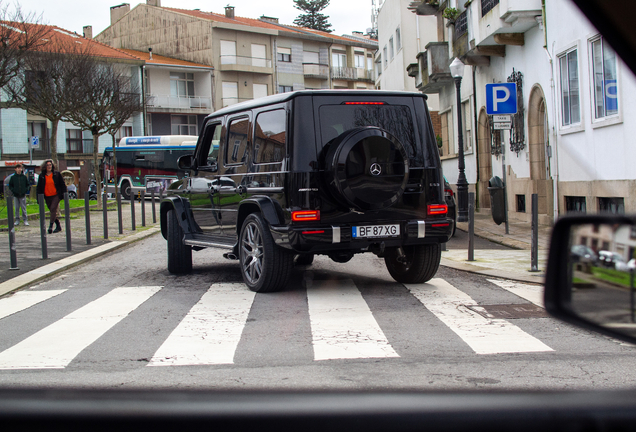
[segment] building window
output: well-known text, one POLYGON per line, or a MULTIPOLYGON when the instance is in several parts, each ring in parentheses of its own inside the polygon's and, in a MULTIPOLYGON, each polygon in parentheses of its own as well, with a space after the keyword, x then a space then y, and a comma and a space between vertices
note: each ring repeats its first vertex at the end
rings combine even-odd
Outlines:
POLYGON ((354 57, 355 65, 356 68, 365 68, 365 58, 364 54, 360 54, 356 53, 354 57))
POLYGON ((624 199, 621 197, 598 197, 599 208, 599 212, 603 212, 615 214, 624 214, 624 199))
POLYGON ((565 196, 566 212, 573 212, 586 213, 586 198, 581 196, 565 196))
POLYGON ((347 61, 346 54, 344 53, 339 53, 336 52, 332 53, 332 65, 333 67, 342 68, 347 67, 347 61))
POLYGON ((230 82, 222 81, 222 91, 223 107, 238 103, 238 82, 230 82))
POLYGON ((394 58, 394 53, 395 55, 394 48, 393 36, 391 36, 389 40, 389 53, 391 62, 394 58))
POLYGON ((526 211, 526 206, 525 195, 518 195, 520 194, 516 195, 516 211, 520 213, 525 213, 526 211))
POLYGON ((291 62, 291 50, 290 48, 286 48, 278 47, 277 50, 277 60, 280 62, 291 62))
POLYGON ((267 63, 266 54, 266 45, 258 44, 252 44, 251 46, 252 62, 252 66, 261 67, 269 67, 267 63))
POLYGON ((565 126, 580 123, 581 118, 580 109, 580 105, 578 67, 578 63, 577 50, 575 49, 559 57, 560 69, 561 92, 562 108, 562 124, 565 126))
POLYGON ((193 73, 170 72, 170 77, 171 95, 179 97, 194 97, 194 78, 193 73))
POLYGON ((402 47, 401 40, 401 31, 399 27, 397 27, 396 30, 396 39, 395 37, 396 45, 396 51, 400 51, 402 47))
POLYGON ((293 87, 291 86, 279 85, 278 89, 278 93, 282 93, 289 92, 293 91, 293 87))
POLYGON ((379 77, 382 73, 382 57, 380 54, 376 60, 376 68, 377 76, 379 77))
POLYGON ((602 37, 591 42, 591 55, 593 79, 594 107, 595 118, 599 119, 618 114, 617 76, 617 68, 616 55, 609 45, 605 44, 602 37))
POLYGON ((221 58, 220 59, 221 64, 237 64, 236 47, 236 41, 231 41, 221 40, 220 43, 221 58))
POLYGON ((82 131, 79 129, 66 129, 67 151, 69 153, 83 153, 83 148, 82 131))
POLYGON ((450 111, 449 111, 440 115, 441 126, 442 146, 442 155, 445 156, 455 153, 454 147, 453 132, 452 120, 452 116, 450 111))
POLYGON ((196 115, 171 115, 171 135, 191 135, 195 136, 198 135, 197 126, 197 119, 196 115))
POLYGON ((472 125, 471 108, 470 101, 462 102, 462 121, 463 139, 464 151, 472 151, 472 125))
POLYGON ((387 50, 387 46, 386 45, 383 49, 383 54, 382 56, 384 68, 386 69, 388 64, 387 50))

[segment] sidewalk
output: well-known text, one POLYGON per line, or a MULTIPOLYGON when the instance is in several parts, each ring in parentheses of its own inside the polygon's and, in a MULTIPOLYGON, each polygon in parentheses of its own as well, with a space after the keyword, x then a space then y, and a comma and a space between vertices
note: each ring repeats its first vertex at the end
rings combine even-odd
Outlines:
MULTIPOLYGON (((465 239, 462 245, 452 239, 453 246, 442 253, 442 265, 460 270, 467 271, 487 276, 510 279, 523 282, 543 285, 551 232, 551 226, 545 225, 538 225, 538 271, 531 272, 531 224, 524 222, 509 222, 509 234, 505 234, 505 224, 495 225, 489 210, 475 214, 475 236, 483 238, 512 249, 474 249, 474 261, 468 261, 468 243, 466 233, 461 236, 465 239)), ((468 233, 468 223, 458 223, 457 229, 468 233)))
MULTIPOLYGON (((135 202, 135 220, 136 230, 132 230, 132 219, 130 203, 122 203, 122 223, 123 233, 119 234, 117 210, 115 205, 109 201, 108 210, 108 239, 104 239, 103 222, 103 213, 101 209, 91 208, 90 216, 91 245, 86 245, 86 234, 85 211, 70 213, 71 231, 71 251, 67 251, 66 232, 64 213, 60 217, 62 232, 46 235, 48 258, 43 260, 40 226, 39 219, 29 219, 30 226, 24 226, 21 221, 15 229, 17 264, 18 269, 11 269, 8 229, 0 231, 0 296, 29 285, 55 274, 138 240, 159 232, 159 203, 156 201, 156 210, 157 224, 152 222, 152 204, 148 199, 145 204, 145 227, 142 226, 141 203, 135 202)), ((48 228, 48 213, 44 228, 48 228)), ((6 222, 0 224, 6 226, 6 222)))
MULTIPOLYGON (((72 251, 66 251, 65 221, 61 219, 63 232, 45 235, 47 239, 48 259, 42 259, 41 241, 39 220, 30 220, 30 226, 19 225, 15 230, 18 270, 10 270, 9 231, 0 231, 0 296, 27 286, 141 239, 159 232, 159 223, 152 223, 151 203, 146 200, 146 227, 141 227, 141 203, 135 203, 136 231, 132 230, 130 204, 122 204, 123 234, 119 235, 116 208, 108 210, 109 239, 103 239, 103 214, 101 210, 90 210, 91 226, 91 245, 87 245, 84 212, 71 214, 72 251)), ((509 234, 505 235, 505 225, 495 225, 489 212, 475 213, 475 235, 498 244, 496 248, 489 248, 490 243, 480 242, 482 246, 474 250, 475 261, 468 262, 468 223, 458 223, 458 234, 447 245, 447 250, 442 253, 442 266, 492 277, 510 279, 526 283, 543 284, 551 227, 539 226, 538 235, 538 272, 531 272, 531 228, 529 223, 513 222, 509 224, 509 234)), ((159 220, 159 207, 157 202, 156 211, 159 220)))

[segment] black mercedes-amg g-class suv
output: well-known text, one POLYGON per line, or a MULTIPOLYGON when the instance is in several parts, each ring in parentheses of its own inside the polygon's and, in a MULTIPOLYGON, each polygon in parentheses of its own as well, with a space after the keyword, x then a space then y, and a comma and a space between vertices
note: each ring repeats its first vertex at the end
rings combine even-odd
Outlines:
POLYGON ((185 178, 172 184, 161 204, 161 229, 168 246, 168 270, 172 273, 186 273, 192 270, 192 251, 207 247, 226 248, 225 258, 238 259, 245 284, 254 292, 271 292, 285 287, 294 263, 310 265, 315 254, 327 255, 337 262, 346 263, 357 253, 370 252, 384 258, 389 274, 400 283, 421 283, 433 277, 439 267, 442 244, 450 238, 452 226, 447 216, 442 169, 425 97, 421 94, 389 91, 307 90, 270 96, 220 109, 206 118, 194 154, 180 157, 179 167, 188 171, 185 178))

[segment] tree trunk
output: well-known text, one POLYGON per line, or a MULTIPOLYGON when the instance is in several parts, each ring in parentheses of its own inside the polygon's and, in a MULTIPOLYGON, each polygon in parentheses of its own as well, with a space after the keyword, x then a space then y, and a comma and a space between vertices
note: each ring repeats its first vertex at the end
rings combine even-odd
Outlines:
POLYGON ((93 153, 94 175, 96 183, 97 193, 98 208, 101 208, 102 204, 101 194, 102 190, 101 184, 102 178, 101 179, 100 165, 98 157, 99 153, 99 139, 100 135, 93 133, 93 153))
POLYGON ((51 133, 50 146, 51 158, 55 167, 59 170, 57 146, 57 133, 58 129, 59 119, 55 120, 51 120, 52 124, 51 133))

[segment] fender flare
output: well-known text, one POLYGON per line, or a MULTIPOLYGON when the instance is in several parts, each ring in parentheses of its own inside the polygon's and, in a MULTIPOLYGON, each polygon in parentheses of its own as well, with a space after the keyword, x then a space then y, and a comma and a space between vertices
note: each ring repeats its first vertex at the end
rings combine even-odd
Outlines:
POLYGON ((237 234, 239 236, 241 228, 246 217, 250 214, 256 211, 260 212, 265 220, 270 225, 279 225, 284 223, 284 216, 283 211, 279 203, 266 196, 254 196, 242 201, 239 206, 236 226, 237 234))
POLYGON ((175 210, 178 216, 177 219, 185 235, 191 234, 195 232, 192 228, 189 212, 189 203, 181 198, 182 197, 167 197, 162 200, 160 206, 160 224, 162 236, 167 240, 167 212, 171 210, 175 210))

